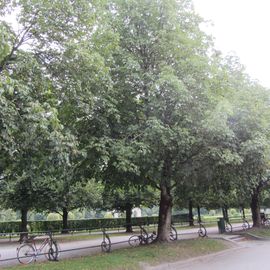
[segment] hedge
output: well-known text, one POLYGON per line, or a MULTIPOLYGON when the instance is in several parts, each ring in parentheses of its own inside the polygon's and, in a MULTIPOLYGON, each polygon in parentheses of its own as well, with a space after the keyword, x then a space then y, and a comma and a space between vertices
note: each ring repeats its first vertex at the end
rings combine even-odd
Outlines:
MULTIPOLYGON (((100 219, 90 219, 72 220, 68 220, 68 227, 70 231, 92 230, 104 228, 108 229, 117 228, 122 228, 126 226, 126 222, 125 218, 104 218, 100 219)), ((28 230, 31 232, 47 232, 45 231, 62 232, 62 223, 61 219, 56 221, 28 221, 28 230)), ((10 222, 0 222, 0 233, 15 233, 20 232, 20 221, 14 221, 10 222)), ((152 217, 140 217, 132 218, 132 226, 141 225, 149 225, 158 223, 158 216, 152 217)), ((187 222, 189 216, 185 214, 183 215, 172 216, 173 223, 180 223, 187 222)))

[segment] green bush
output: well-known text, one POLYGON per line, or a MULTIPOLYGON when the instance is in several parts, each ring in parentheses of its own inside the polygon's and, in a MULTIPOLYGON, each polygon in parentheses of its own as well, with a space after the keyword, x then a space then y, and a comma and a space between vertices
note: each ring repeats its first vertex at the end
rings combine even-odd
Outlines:
MULTIPOLYGON (((103 218, 99 219, 90 219, 72 220, 68 220, 68 228, 73 231, 90 230, 104 228, 110 229, 111 228, 123 228, 126 224, 126 220, 123 218, 103 218)), ((47 220, 45 221, 28 221, 28 227, 30 232, 47 232, 45 231, 61 232, 62 228, 62 220, 47 220)), ((20 221, 15 221, 13 222, 0 222, 0 233, 14 233, 20 231, 20 221)), ((158 216, 152 217, 142 217, 132 218, 132 226, 141 225, 149 225, 158 223, 158 216)), ((188 215, 176 215, 172 217, 173 223, 184 223, 188 221, 188 215)))

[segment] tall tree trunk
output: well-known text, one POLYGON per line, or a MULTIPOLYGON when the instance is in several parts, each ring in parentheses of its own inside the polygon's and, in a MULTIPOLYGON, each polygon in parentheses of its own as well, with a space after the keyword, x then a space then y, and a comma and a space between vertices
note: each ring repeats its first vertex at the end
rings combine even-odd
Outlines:
POLYGON ((226 219, 224 220, 228 222, 229 221, 228 218, 228 210, 226 206, 224 206, 223 208, 222 206, 222 210, 223 218, 226 219))
POLYGON ((194 222, 193 211, 193 206, 192 199, 189 199, 189 226, 194 226, 194 222))
POLYGON ((198 217, 198 221, 200 224, 201 220, 201 214, 200 207, 198 204, 197 209, 198 217))
POLYGON ((133 232, 132 227, 132 219, 131 221, 132 213, 132 207, 133 205, 129 203, 127 203, 126 206, 126 232, 129 233, 133 232))
POLYGON ((20 233, 21 231, 20 236, 20 240, 18 241, 22 242, 23 240, 23 238, 27 237, 28 233, 27 226, 27 217, 28 209, 24 208, 22 209, 21 210, 21 220, 20 233))
POLYGON ((224 208, 225 211, 226 221, 229 222, 228 209, 228 208, 226 205, 224 208))
POLYGON ((68 211, 67 207, 63 207, 62 212, 63 212, 62 215, 62 226, 63 226, 62 230, 62 234, 66 234, 69 233, 68 228, 68 211))
POLYGON ((251 206, 252 217, 253 223, 253 227, 261 227, 260 206, 259 208, 259 190, 257 189, 255 190, 254 190, 252 194, 250 208, 251 206))
POLYGON ((242 213, 243 219, 246 219, 244 207, 242 205, 242 213))
POLYGON ((172 205, 173 205, 172 201, 172 197, 170 193, 170 188, 164 183, 162 184, 161 185, 161 193, 159 209, 158 233, 157 240, 161 242, 169 242, 170 240, 171 219, 172 215, 172 205))
POLYGON ((26 209, 21 209, 21 232, 27 232, 27 216, 28 210, 26 209))

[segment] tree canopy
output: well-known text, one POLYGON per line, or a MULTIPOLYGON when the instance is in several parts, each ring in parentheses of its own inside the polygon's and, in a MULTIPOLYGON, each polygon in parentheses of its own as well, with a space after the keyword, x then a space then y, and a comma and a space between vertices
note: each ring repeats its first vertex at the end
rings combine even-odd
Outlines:
POLYGON ((43 2, 24 0, 12 1, 6 0, 0 4, 0 15, 16 14, 19 27, 17 30, 2 19, 0 23, 0 192, 3 206, 22 211, 22 229, 26 230, 26 213, 31 209, 62 211, 65 225, 68 211, 75 208, 87 207, 120 208, 130 212, 130 207, 144 203, 139 194, 151 193, 150 201, 159 205, 158 241, 169 241, 169 235, 173 203, 183 204, 191 198, 196 205, 208 207, 227 207, 239 205, 251 205, 254 225, 260 225, 259 204, 262 194, 266 194, 269 187, 269 125, 270 121, 269 91, 250 78, 235 55, 224 56, 215 50, 212 38, 201 30, 202 19, 196 14, 191 0, 141 0, 63 1, 43 2), (100 205, 102 195, 110 197, 106 205, 100 205))

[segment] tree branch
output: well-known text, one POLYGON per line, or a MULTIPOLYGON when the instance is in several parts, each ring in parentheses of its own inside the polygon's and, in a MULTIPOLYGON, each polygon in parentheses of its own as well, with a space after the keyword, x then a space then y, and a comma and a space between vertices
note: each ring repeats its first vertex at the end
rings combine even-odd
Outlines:
POLYGON ((4 58, 0 64, 0 73, 1 73, 7 64, 14 58, 14 54, 18 51, 19 48, 22 44, 30 39, 30 37, 27 37, 27 35, 30 31, 32 27, 35 23, 35 21, 32 21, 28 27, 23 31, 16 36, 15 41, 12 48, 10 53, 4 58))

